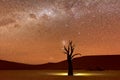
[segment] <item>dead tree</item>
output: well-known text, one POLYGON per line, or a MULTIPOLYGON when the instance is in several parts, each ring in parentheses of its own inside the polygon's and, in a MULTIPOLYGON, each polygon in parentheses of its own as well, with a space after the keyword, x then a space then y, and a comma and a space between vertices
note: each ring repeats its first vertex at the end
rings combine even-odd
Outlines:
POLYGON ((64 44, 64 52, 67 56, 68 68, 68 76, 73 76, 73 70, 72 59, 77 55, 81 55, 79 54, 73 54, 75 47, 75 46, 72 41, 69 41, 68 45, 66 47, 64 44))

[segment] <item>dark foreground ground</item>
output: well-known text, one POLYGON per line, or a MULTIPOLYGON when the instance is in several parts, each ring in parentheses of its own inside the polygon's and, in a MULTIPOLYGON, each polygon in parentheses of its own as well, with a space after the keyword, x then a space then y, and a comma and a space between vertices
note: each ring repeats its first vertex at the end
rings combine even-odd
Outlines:
POLYGON ((62 70, 64 71, 55 70, 57 71, 53 70, 55 71, 49 70, 50 71, 45 70, 47 71, 43 70, 0 70, 0 80, 120 80, 120 71, 74 71, 74 73, 75 73, 73 77, 68 77, 66 71, 62 70))

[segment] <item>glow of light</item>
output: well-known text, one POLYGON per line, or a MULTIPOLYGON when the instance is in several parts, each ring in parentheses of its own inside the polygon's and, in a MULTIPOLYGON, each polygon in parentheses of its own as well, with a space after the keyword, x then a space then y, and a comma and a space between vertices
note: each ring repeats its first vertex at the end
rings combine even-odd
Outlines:
POLYGON ((92 73, 75 73, 74 76, 101 76, 105 74, 92 73))
MULTIPOLYGON (((103 76, 105 74, 92 73, 74 73, 74 76, 103 76)), ((68 73, 64 72, 60 73, 49 73, 46 75, 57 76, 68 76, 68 73)))
POLYGON ((50 73, 47 75, 58 76, 67 76, 69 74, 64 72, 62 73, 50 73))

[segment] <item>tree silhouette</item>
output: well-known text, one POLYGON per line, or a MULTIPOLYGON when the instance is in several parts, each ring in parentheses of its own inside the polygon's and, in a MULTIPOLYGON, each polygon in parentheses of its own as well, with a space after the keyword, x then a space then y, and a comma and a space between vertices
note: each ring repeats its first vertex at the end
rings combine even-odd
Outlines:
POLYGON ((66 47, 64 44, 64 52, 67 56, 68 68, 68 76, 73 76, 73 70, 72 59, 77 55, 81 55, 79 54, 73 54, 75 47, 75 46, 72 41, 69 41, 68 45, 66 47))

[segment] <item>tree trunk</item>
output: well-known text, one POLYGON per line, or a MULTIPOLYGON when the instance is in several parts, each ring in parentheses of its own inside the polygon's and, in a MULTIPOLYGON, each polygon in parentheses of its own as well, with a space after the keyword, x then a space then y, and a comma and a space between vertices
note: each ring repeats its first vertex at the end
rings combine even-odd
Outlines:
POLYGON ((69 56, 67 57, 68 65, 68 76, 73 76, 73 69, 71 56, 69 56))

